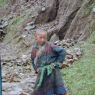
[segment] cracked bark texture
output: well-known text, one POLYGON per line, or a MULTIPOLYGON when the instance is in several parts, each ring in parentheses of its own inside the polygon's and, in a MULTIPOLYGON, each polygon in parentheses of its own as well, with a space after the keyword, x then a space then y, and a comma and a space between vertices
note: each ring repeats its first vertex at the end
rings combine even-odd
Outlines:
MULTIPOLYGON (((92 29, 95 24, 95 16, 92 12, 92 10, 93 6, 94 8, 95 2, 94 0, 61 0, 55 1, 57 0, 52 0, 52 2, 54 2, 52 5, 52 7, 55 2, 55 4, 58 3, 57 8, 52 9, 54 8, 50 7, 51 10, 54 11, 56 10, 57 13, 55 13, 56 15, 55 19, 49 21, 49 23, 46 22, 46 23, 41 26, 42 28, 47 30, 49 34, 49 40, 50 38, 54 33, 58 35, 60 40, 65 39, 69 39, 67 38, 73 39, 78 41, 79 39, 79 41, 84 40, 89 36, 93 29, 92 29), (47 28, 48 27, 50 28, 47 28)), ((51 16, 52 18, 52 15, 49 16, 47 15, 48 17, 47 22, 50 17, 51 16)), ((48 12, 49 14, 51 13, 49 12, 48 12)), ((45 0, 47 1, 49 0, 45 0)))
MULTIPOLYGON (((69 39, 67 38, 78 40, 84 40, 89 36, 92 31, 95 24, 95 14, 93 14, 92 9, 95 5, 95 0, 8 0, 10 1, 9 4, 10 6, 14 6, 14 5, 18 7, 16 11, 16 9, 12 9, 19 14, 22 5, 28 6, 29 7, 33 7, 33 4, 32 6, 31 2, 35 1, 34 2, 38 3, 37 11, 35 8, 35 10, 37 14, 35 17, 35 23, 36 23, 38 27, 42 28, 48 32, 49 36, 49 40, 53 34, 57 34, 57 35, 61 41, 63 39, 69 39), (30 6, 29 5, 30 3, 30 6)), ((35 7, 36 4, 34 4, 34 7, 35 7)), ((26 19, 27 21, 29 20, 27 19, 26 19)))

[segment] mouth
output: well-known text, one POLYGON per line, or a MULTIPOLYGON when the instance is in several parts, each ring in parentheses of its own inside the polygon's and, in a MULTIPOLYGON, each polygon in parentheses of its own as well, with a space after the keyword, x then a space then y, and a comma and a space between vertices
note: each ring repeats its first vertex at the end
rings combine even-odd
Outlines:
POLYGON ((43 42, 39 44, 43 46, 45 43, 46 42, 43 42))

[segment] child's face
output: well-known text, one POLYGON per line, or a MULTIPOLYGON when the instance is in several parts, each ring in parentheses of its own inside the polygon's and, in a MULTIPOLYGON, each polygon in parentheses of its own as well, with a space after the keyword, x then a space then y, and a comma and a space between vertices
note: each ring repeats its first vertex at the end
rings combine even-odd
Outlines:
POLYGON ((35 38, 38 44, 40 45, 44 45, 46 43, 47 39, 47 33, 46 32, 43 32, 39 33, 35 33, 35 38))

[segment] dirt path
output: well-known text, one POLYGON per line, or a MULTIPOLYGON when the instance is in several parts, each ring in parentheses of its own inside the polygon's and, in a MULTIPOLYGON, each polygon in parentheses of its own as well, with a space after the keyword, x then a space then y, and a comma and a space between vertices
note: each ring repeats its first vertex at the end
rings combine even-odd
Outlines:
POLYGON ((2 79, 3 83, 2 85, 3 95, 21 95, 19 94, 23 95, 20 93, 24 93, 24 95, 30 95, 33 89, 34 84, 36 79, 36 75, 34 73, 32 69, 31 71, 32 67, 31 64, 22 64, 22 59, 19 58, 16 52, 16 50, 9 45, 5 45, 4 43, 0 43, 0 53, 2 60, 2 79))

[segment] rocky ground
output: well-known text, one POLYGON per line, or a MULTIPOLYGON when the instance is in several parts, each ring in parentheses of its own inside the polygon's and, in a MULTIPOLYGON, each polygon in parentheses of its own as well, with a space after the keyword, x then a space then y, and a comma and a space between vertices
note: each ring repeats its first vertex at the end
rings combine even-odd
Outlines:
POLYGON ((8 3, 4 3, 3 7, 0 7, 0 17, 2 18, 0 21, 0 54, 2 62, 2 71, 3 91, 3 95, 31 95, 33 88, 35 82, 36 76, 32 68, 31 63, 30 54, 31 56, 31 47, 34 42, 34 38, 33 34, 36 29, 41 28, 47 31, 49 35, 48 36, 48 40, 52 43, 65 48, 67 52, 67 54, 65 64, 69 64, 67 65, 70 66, 76 61, 80 59, 84 52, 83 51, 80 44, 84 44, 85 39, 88 38, 95 28, 95 1, 93 0, 42 0, 10 0, 6 2, 8 3))
POLYGON ((30 62, 27 61, 26 63, 26 59, 27 59, 25 55, 24 55, 20 58, 21 57, 17 58, 19 56, 17 56, 15 51, 10 45, 10 47, 3 44, 0 44, 1 47, 0 48, 1 60, 2 64, 1 62, 2 66, 2 74, 3 88, 2 86, 3 95, 30 95, 31 91, 32 93, 34 83, 36 78, 36 76, 32 69, 32 67, 30 63, 30 62))
MULTIPOLYGON (((33 89, 34 84, 36 79, 36 75, 33 70, 32 67, 30 58, 30 54, 28 55, 24 55, 26 54, 21 55, 21 56, 17 54, 17 51, 13 47, 8 45, 4 45, 2 42, 0 45, 1 46, 0 48, 0 52, 2 60, 2 73, 3 89, 3 95, 31 95, 31 93, 33 89)), ((59 46, 63 46, 67 51, 67 55, 66 59, 65 64, 68 64, 69 67, 74 61, 80 60, 79 59, 82 55, 83 53, 81 49, 81 48, 77 47, 79 48, 72 48, 73 45, 74 47, 74 42, 73 44, 71 40, 66 41, 65 40, 61 41, 57 41, 53 44, 55 44, 59 46)))

